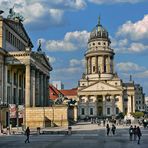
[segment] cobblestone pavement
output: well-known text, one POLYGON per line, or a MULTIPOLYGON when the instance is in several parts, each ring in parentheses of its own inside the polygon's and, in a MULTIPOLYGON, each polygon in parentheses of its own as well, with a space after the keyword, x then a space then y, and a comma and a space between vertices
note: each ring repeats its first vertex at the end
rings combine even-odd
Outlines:
MULTIPOLYGON (((30 143, 24 143, 24 141, 26 137, 23 135, 12 135, 8 136, 4 135, 5 136, 0 136, 0 148, 84 148, 82 147, 89 148, 133 148, 131 147, 138 148, 147 148, 148 144, 148 129, 145 129, 141 128, 142 132, 142 137, 140 145, 137 144, 137 141, 129 141, 128 128, 129 127, 117 127, 117 132, 115 136, 114 137, 111 133, 109 136, 106 136, 106 130, 105 128, 94 124, 95 125, 89 124, 83 124, 83 123, 80 125, 76 125, 71 128, 75 131, 70 135, 61 134, 37 135, 31 135, 30 138, 30 143)), ((56 128, 53 130, 60 130, 60 128, 56 128)), ((62 128, 62 130, 66 130, 68 128, 62 128)))

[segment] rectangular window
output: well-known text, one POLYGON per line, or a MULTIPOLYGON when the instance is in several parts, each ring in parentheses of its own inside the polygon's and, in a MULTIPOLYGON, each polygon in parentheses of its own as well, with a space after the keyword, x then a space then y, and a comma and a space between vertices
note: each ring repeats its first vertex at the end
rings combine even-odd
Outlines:
POLYGON ((84 115, 85 115, 85 109, 83 107, 81 110, 81 114, 84 115))
POLYGON ((120 108, 116 107, 116 114, 119 114, 119 109, 120 108))
POLYGON ((8 85, 7 90, 7 103, 11 103, 10 100, 10 96, 11 92, 10 91, 10 87, 8 85))
POLYGON ((17 83, 17 76, 15 72, 14 74, 14 85, 18 84, 17 83))
POLYGON ((93 108, 90 108, 90 115, 93 115, 93 108))
POLYGON ((110 115, 110 108, 107 108, 107 114, 110 115))
POLYGON ((22 84, 22 77, 23 76, 19 75, 19 85, 21 88, 22 84))
POLYGON ((17 103, 16 100, 16 88, 14 88, 13 91, 13 103, 16 104, 17 103))
POLYGON ((22 97, 22 91, 23 90, 19 89, 19 104, 23 104, 22 97))
POLYGON ((8 70, 7 73, 7 82, 10 83, 10 70, 8 70))
POLYGON ((95 72, 95 66, 93 66, 93 72, 95 72))

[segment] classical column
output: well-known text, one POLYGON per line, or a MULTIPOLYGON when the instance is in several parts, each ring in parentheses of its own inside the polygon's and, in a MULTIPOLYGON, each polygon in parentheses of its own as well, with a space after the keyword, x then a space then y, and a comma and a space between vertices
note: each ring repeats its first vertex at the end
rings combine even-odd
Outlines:
POLYGON ((112 105, 112 115, 115 115, 115 108, 116 110, 115 105, 115 97, 112 95, 110 99, 111 99, 112 105))
POLYGON ((106 116, 106 98, 104 94, 103 97, 103 116, 106 116))
POLYGON ((128 110, 127 113, 130 114, 131 112, 131 97, 132 96, 128 95, 128 104, 127 102, 128 106, 128 110))
POLYGON ((47 92, 46 94, 47 89, 46 82, 46 75, 43 75, 43 106, 46 106, 46 96, 47 92))
POLYGON ((110 57, 108 55, 107 59, 107 62, 106 67, 107 65, 106 70, 107 68, 107 73, 111 73, 110 70, 110 57))
POLYGON ((96 56, 96 73, 98 73, 98 56, 96 56))
MULTIPOLYGON (((3 87, 3 81, 4 83, 3 78, 3 63, 0 63, 0 98, 2 99, 4 99, 3 94, 3 90, 4 92, 3 87)), ((0 60, 0 62, 1 62, 1 61, 0 60)), ((5 100, 3 100, 3 101, 4 101, 5 100)))
POLYGON ((122 112, 124 112, 124 103, 122 95, 120 95, 119 97, 120 107, 122 108, 118 109, 122 112))
POLYGON ((35 96, 36 100, 35 103, 37 107, 40 106, 40 83, 39 79, 40 81, 39 76, 39 72, 40 71, 36 70, 36 77, 35 81, 36 79, 35 86, 35 94, 36 98, 35 96))
POLYGON ((30 75, 30 65, 28 65, 30 64, 26 65, 26 71, 25 75, 26 79, 26 84, 25 88, 26 86, 25 91, 26 89, 25 94, 25 107, 30 107, 30 81, 31 83, 30 78, 31 78, 30 75))
POLYGON ((135 107, 136 109, 135 105, 136 106, 135 100, 135 96, 133 94, 132 98, 133 96, 133 112, 135 112, 135 107))
POLYGON ((104 58, 106 57, 102 56, 102 68, 100 69, 102 69, 101 73, 104 73, 104 63, 105 65, 104 61, 105 59, 104 58))
POLYGON ((4 92, 4 102, 8 103, 7 89, 7 81, 8 69, 6 64, 4 67, 4 76, 3 74, 4 81, 4 85, 3 85, 4 87, 3 92, 4 90, 3 94, 4 92))
POLYGON ((34 107, 35 107, 35 84, 36 86, 35 81, 35 69, 31 69, 31 106, 34 107))
POLYGON ((90 65, 91 67, 90 61, 90 57, 88 57, 88 74, 92 73, 91 72, 91 71, 90 68, 91 70, 90 65))
POLYGON ((41 72, 40 77, 40 98, 41 106, 43 106, 43 97, 44 99, 43 94, 43 74, 41 72))
POLYGON ((90 57, 90 75, 92 72, 92 57, 90 57))
POLYGON ((46 76, 46 99, 45 97, 46 101, 46 106, 50 105, 49 104, 49 76, 46 76))

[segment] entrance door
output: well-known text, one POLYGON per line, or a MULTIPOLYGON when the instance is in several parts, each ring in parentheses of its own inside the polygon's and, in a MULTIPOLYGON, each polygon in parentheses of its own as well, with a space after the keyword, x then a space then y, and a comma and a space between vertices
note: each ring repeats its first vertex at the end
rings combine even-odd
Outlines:
POLYGON ((6 112, 6 127, 10 126, 9 125, 9 112, 6 112))
POLYGON ((97 102, 98 102, 97 105, 97 114, 99 117, 103 116, 103 98, 101 94, 99 97, 98 95, 97 102))

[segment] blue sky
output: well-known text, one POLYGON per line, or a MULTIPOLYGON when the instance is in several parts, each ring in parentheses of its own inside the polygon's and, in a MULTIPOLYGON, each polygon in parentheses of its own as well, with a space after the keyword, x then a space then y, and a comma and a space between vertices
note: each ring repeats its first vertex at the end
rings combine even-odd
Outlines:
POLYGON ((139 83, 144 87, 144 91, 148 96, 148 61, 147 63, 148 55, 148 0, 53 0, 0 0, 0 4, 1 8, 5 11, 6 16, 10 7, 14 6, 14 11, 22 14, 25 18, 24 24, 31 38, 34 45, 33 50, 36 50, 38 45, 38 40, 41 39, 42 41, 42 47, 43 51, 47 54, 50 60, 53 70, 51 73, 51 81, 56 80, 61 80, 64 84, 66 88, 71 88, 76 87, 79 79, 84 71, 84 54, 87 48, 87 41, 90 33, 93 28, 97 23, 99 14, 101 17, 101 23, 108 31, 112 42, 111 46, 115 51, 115 70, 121 78, 126 82, 129 80, 129 75, 132 74, 135 83, 139 83))

